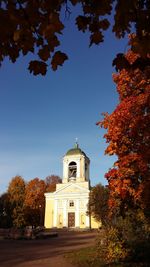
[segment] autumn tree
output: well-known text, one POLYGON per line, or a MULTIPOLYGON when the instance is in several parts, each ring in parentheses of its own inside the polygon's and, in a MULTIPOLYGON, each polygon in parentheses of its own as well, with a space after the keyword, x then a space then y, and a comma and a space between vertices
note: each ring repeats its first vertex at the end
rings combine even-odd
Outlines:
MULTIPOLYGON (((133 51, 138 52, 141 56, 141 64, 146 64, 144 58, 146 54, 150 52, 150 7, 149 0, 135 0, 125 1, 119 0, 115 1, 111 0, 95 0, 91 1, 87 0, 45 0, 41 1, 29 0, 2 0, 0 4, 0 62, 2 63, 6 56, 14 63, 22 53, 22 55, 32 54, 32 59, 29 63, 28 70, 35 75, 40 74, 45 75, 49 66, 54 70, 64 63, 68 56, 58 48, 61 44, 60 36, 63 34, 63 30, 65 26, 65 22, 64 18, 71 16, 71 13, 76 5, 80 5, 79 12, 77 15, 75 23, 79 31, 88 32, 90 40, 90 45, 95 44, 97 45, 104 41, 104 32, 111 26, 112 30, 117 38, 124 38, 127 33, 132 33, 134 27, 135 37, 130 44, 133 51), (112 23, 112 16, 114 19, 114 23, 112 23)), ((120 64, 120 61, 125 67, 126 61, 122 54, 119 55, 115 64, 120 64)))
MULTIPOLYGON (((148 251, 149 235, 149 223, 150 215, 149 211, 150 191, 150 105, 150 67, 146 64, 140 65, 141 56, 130 50, 123 56, 128 66, 127 68, 122 65, 118 66, 118 73, 113 74, 113 79, 116 84, 119 97, 119 102, 116 108, 111 114, 105 113, 103 121, 99 122, 98 125, 106 129, 105 139, 108 144, 105 153, 109 155, 116 155, 117 159, 113 167, 109 169, 105 176, 108 182, 109 194, 109 217, 112 225, 105 230, 105 246, 99 242, 99 251, 101 256, 101 251, 106 258, 108 262, 124 260, 129 257, 138 258, 139 254, 142 255, 140 261, 144 261, 147 256, 143 254, 148 251), (145 245, 145 252, 142 252, 145 245)), ((149 54, 144 59, 149 61, 149 54)), ((131 40, 135 37, 131 35, 131 40)))
POLYGON ((46 191, 46 186, 44 181, 38 178, 34 178, 27 183, 25 194, 25 199, 24 203, 26 218, 28 224, 34 226, 43 225, 44 215, 45 203, 45 199, 44 194, 46 191))
POLYGON ((88 213, 94 218, 98 221, 101 221, 103 225, 107 224, 108 210, 108 199, 109 193, 108 188, 100 184, 95 185, 97 186, 92 187, 90 193, 89 198, 88 209, 88 213))
POLYGON ((21 227, 25 225, 24 214, 24 205, 25 193, 25 189, 26 185, 24 179, 20 176, 15 176, 10 182, 8 188, 8 192, 7 190, 9 202, 11 206, 12 214, 13 225, 17 227, 21 227))
POLYGON ((150 186, 150 107, 150 67, 145 66, 145 68, 141 70, 140 68, 132 69, 132 65, 140 56, 130 51, 125 55, 125 57, 131 65, 131 69, 121 69, 119 73, 113 75, 114 82, 116 83, 120 101, 115 110, 110 114, 105 114, 104 120, 98 124, 102 126, 107 130, 105 137, 108 144, 107 148, 105 152, 109 155, 116 155, 118 159, 106 175, 109 184, 110 196, 109 204, 112 209, 116 206, 120 206, 120 211, 124 212, 127 209, 133 205, 141 206, 146 211, 148 207, 149 200, 149 195, 147 191, 150 186))
POLYGON ((61 183, 62 183, 62 180, 59 176, 55 175, 49 175, 51 176, 47 176, 45 179, 46 187, 46 191, 48 192, 52 192, 56 191, 56 184, 61 183))

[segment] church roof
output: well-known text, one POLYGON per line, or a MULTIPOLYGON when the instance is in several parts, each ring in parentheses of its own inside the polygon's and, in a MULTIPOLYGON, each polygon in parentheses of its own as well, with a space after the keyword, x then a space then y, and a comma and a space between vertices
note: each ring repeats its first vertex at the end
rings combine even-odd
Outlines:
POLYGON ((72 155, 79 155, 77 154, 83 155, 87 157, 85 153, 80 149, 78 143, 76 143, 74 148, 69 149, 66 154, 67 156, 72 155))

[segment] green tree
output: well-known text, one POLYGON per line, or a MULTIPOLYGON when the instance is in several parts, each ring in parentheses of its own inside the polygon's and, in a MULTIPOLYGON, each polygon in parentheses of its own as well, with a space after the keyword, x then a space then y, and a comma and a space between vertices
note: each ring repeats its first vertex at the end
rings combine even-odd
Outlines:
MULTIPOLYGON (((31 54, 36 56, 29 63, 29 71, 36 75, 39 74, 45 75, 47 71, 47 68, 50 64, 53 71, 57 69, 60 64, 61 66, 68 57, 68 56, 58 48, 60 45, 60 37, 63 33, 63 30, 65 26, 64 20, 64 16, 70 16, 74 9, 74 6, 80 5, 79 13, 77 15, 75 23, 79 31, 88 32, 90 36, 90 45, 95 44, 97 45, 104 41, 104 32, 108 29, 111 24, 112 30, 117 38, 124 38, 126 33, 132 33, 134 28, 135 35, 134 38, 130 44, 133 51, 140 53, 142 58, 148 53, 150 53, 150 11, 149 0, 133 0, 127 1, 119 0, 115 1, 111 0, 51 0, 36 1, 32 0, 2 0, 0 6, 0 60, 1 63, 7 56, 13 63, 22 54, 24 55, 31 54), (113 21, 109 15, 113 16, 114 22, 113 21)), ((116 61, 125 65, 123 56, 120 54, 116 61)))
POLYGON ((102 224, 106 225, 108 221, 108 200, 109 192, 108 188, 103 186, 104 185, 98 184, 96 186, 92 187, 91 191, 90 191, 88 207, 88 213, 94 217, 97 221, 101 221, 102 223, 102 224))
POLYGON ((20 176, 15 176, 10 182, 8 188, 8 192, 7 190, 9 200, 11 207, 12 211, 12 215, 13 225, 17 227, 22 227, 25 225, 24 212, 24 205, 25 193, 25 189, 26 185, 24 179, 20 176))

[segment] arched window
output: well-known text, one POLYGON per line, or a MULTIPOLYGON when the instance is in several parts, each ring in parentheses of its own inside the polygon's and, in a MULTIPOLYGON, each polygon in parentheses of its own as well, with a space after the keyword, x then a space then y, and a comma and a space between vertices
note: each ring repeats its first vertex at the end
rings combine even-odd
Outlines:
POLYGON ((69 178, 73 178, 71 177, 76 178, 77 174, 77 166, 76 162, 73 161, 69 163, 69 178))

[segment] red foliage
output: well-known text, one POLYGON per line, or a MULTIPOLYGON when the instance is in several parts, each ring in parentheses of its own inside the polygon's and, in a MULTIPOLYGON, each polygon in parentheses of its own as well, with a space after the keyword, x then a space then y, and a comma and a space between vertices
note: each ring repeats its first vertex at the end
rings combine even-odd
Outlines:
MULTIPOLYGON (((118 198, 122 201, 128 200, 128 205, 135 204, 142 204, 144 193, 147 188, 144 186, 145 182, 148 188, 150 184, 149 180, 150 176, 150 67, 148 65, 142 70, 138 68, 134 69, 123 69, 118 73, 113 75, 114 82, 116 83, 120 101, 115 110, 110 115, 106 113, 102 122, 98 122, 98 125, 107 129, 107 133, 104 136, 108 144, 105 153, 109 155, 117 155, 118 159, 114 166, 106 175, 106 179, 108 180, 110 192, 110 197, 109 204, 111 208, 114 206, 114 202, 113 198, 118 198)), ((125 56, 131 65, 132 65, 139 56, 130 51, 125 56)))
POLYGON ((56 191, 56 184, 61 183, 62 183, 62 180, 59 176, 55 175, 49 175, 51 176, 47 176, 45 180, 46 188, 46 192, 52 192, 56 191))
POLYGON ((43 207, 45 202, 44 194, 46 191, 46 186, 44 181, 39 179, 40 178, 35 178, 31 180, 30 180, 27 185, 26 187, 25 204, 26 207, 32 207, 32 209, 39 209, 40 206, 43 207))

